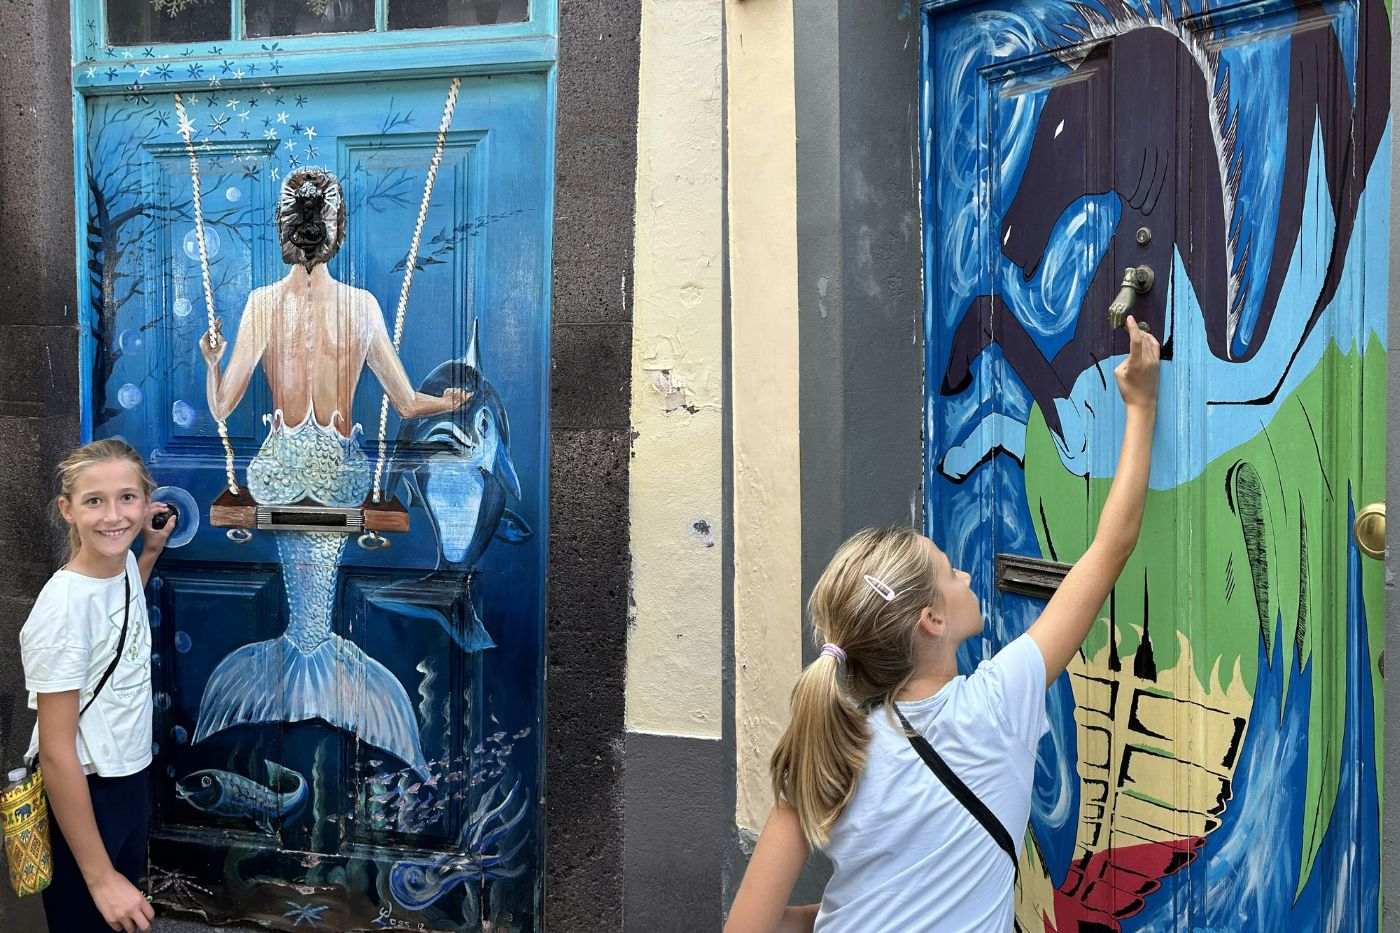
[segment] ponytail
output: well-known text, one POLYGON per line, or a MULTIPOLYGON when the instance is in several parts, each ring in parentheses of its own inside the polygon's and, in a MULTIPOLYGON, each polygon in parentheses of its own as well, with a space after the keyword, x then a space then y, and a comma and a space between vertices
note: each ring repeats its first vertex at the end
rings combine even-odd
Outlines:
POLYGON ((816 584, 808 601, 808 613, 822 654, 802 671, 792 692, 790 721, 770 761, 774 801, 795 808, 808 844, 817 849, 827 844, 832 828, 852 798, 865 763, 870 733, 866 718, 871 710, 890 702, 914 674, 914 635, 922 608, 938 605, 939 595, 934 584, 936 548, 913 528, 860 531, 840 547, 816 584))
POLYGON ((809 844, 816 849, 826 844, 831 828, 853 796, 857 779, 865 763, 869 735, 864 714, 847 699, 841 687, 841 665, 835 657, 824 653, 808 666, 799 677, 792 694, 790 723, 770 761, 775 800, 794 806, 809 844))

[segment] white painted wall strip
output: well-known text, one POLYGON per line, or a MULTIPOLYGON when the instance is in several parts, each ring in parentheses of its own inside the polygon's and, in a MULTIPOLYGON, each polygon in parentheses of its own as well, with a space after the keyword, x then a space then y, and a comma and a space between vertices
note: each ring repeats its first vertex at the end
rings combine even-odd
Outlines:
POLYGON ((642 8, 638 119, 631 420, 635 434, 630 471, 630 510, 634 605, 627 652, 626 726, 631 731, 719 739, 722 728, 722 573, 720 544, 723 520, 722 377, 722 0, 644 0, 642 8))
POLYGON ((734 620, 737 795, 736 820, 741 829, 759 830, 771 804, 767 761, 787 721, 789 693, 801 666, 801 548, 796 190, 793 8, 791 0, 726 0, 729 205, 735 544, 734 620))

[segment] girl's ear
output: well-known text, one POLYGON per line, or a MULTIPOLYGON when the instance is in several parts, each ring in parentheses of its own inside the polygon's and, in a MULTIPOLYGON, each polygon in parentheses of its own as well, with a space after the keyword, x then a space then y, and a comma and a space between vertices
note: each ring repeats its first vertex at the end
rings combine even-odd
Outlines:
POLYGON ((72 505, 67 496, 59 496, 56 500, 57 508, 63 520, 69 524, 74 524, 74 519, 72 511, 72 505))
POLYGON ((919 629, 925 634, 934 638, 941 638, 946 632, 945 620, 939 615, 935 614, 931 607, 924 607, 921 611, 919 619, 919 629))

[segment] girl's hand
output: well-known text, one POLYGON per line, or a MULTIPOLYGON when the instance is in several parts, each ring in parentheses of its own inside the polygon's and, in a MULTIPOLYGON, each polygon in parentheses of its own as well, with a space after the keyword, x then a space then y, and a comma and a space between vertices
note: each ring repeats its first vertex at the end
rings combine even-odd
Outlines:
POLYGON ((1151 408, 1156 405, 1159 376, 1160 344, 1152 334, 1140 328, 1133 317, 1129 316, 1125 322, 1130 342, 1130 349, 1127 358, 1115 367, 1114 374, 1124 401, 1128 407, 1151 408))
POLYGON ((143 527, 144 547, 159 550, 164 548, 178 521, 180 515, 164 503, 150 502, 147 506, 143 527), (155 516, 171 512, 169 520, 165 522, 164 527, 158 528, 153 524, 155 516))
POLYGON ((124 876, 114 870, 97 882, 90 884, 89 889, 95 905, 110 928, 125 933, 135 933, 149 930, 154 917, 154 909, 143 894, 124 876))

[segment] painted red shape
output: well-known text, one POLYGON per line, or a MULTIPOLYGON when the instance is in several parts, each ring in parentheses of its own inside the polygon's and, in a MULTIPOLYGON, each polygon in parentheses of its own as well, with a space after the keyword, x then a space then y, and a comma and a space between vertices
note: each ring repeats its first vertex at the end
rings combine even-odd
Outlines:
POLYGON ((1066 933, 1084 931, 1119 931, 1122 920, 1141 911, 1146 897, 1161 888, 1161 880, 1177 872, 1196 858, 1204 837, 1115 848, 1089 854, 1073 863, 1065 880, 1055 894, 1055 918, 1042 917, 1046 933, 1066 933))

